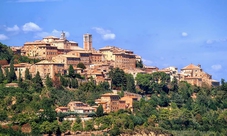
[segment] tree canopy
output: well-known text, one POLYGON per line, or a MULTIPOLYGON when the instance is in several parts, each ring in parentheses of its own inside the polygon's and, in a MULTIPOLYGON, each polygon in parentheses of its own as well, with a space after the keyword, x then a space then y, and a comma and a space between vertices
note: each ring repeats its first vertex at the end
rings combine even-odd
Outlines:
POLYGON ((11 49, 9 48, 11 47, 6 46, 8 45, 2 44, 0 41, 0 60, 7 60, 8 62, 9 63, 13 57, 13 53, 11 49))
POLYGON ((78 68, 86 69, 86 66, 81 62, 80 61, 77 65, 77 69, 78 68))

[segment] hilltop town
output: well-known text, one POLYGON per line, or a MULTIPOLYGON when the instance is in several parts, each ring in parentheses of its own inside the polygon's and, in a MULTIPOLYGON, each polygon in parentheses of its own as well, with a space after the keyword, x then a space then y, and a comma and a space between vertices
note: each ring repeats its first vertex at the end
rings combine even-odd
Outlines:
POLYGON ((83 34, 83 48, 79 46, 77 42, 67 40, 64 31, 59 38, 52 36, 45 37, 41 40, 26 42, 20 47, 11 47, 1 44, 2 52, 1 57, 6 57, 0 60, 0 92, 2 100, 0 103, 0 134, 23 135, 27 134, 38 135, 42 134, 55 135, 69 135, 73 134, 78 135, 109 135, 113 136, 122 134, 129 135, 164 135, 169 136, 174 135, 207 134, 226 134, 227 96, 227 83, 223 78, 221 84, 217 81, 212 79, 212 75, 205 72, 200 65, 189 64, 179 70, 179 69, 173 66, 161 69, 155 66, 147 66, 143 64, 142 57, 129 50, 114 46, 106 46, 97 50, 92 47, 92 34, 83 34))
POLYGON ((87 79, 91 77, 98 83, 105 81, 110 82, 110 77, 109 79, 108 74, 111 68, 119 68, 123 70, 127 73, 132 74, 135 78, 138 73, 143 73, 164 72, 170 76, 171 80, 176 79, 179 81, 186 81, 193 85, 201 86, 204 84, 211 86, 218 86, 219 82, 212 79, 212 75, 209 74, 203 71, 201 65, 190 64, 186 66, 178 71, 178 68, 171 66, 163 69, 153 66, 147 66, 143 65, 139 67, 135 65, 142 62, 142 57, 136 54, 132 51, 114 46, 106 46, 97 50, 94 49, 92 45, 92 34, 83 34, 83 48, 79 47, 77 42, 67 40, 64 32, 62 32, 60 38, 52 36, 48 36, 43 38, 42 40, 38 40, 29 42, 25 42, 22 47, 11 47, 11 48, 15 54, 19 54, 27 57, 41 60, 40 62, 33 64, 21 63, 13 65, 15 66, 17 78, 20 70, 23 78, 24 78, 25 69, 28 68, 30 72, 33 76, 39 71, 42 79, 45 79, 48 74, 52 78, 58 73, 63 75, 67 73, 70 65, 72 65, 76 73, 79 73, 87 79), (83 63, 87 69, 82 69, 77 67, 78 63, 83 63))

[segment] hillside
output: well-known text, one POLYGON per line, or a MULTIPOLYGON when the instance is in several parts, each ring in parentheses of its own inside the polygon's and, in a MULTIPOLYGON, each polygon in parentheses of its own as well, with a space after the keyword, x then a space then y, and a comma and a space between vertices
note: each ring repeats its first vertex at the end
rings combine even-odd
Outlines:
MULTIPOLYGON (((227 82, 223 79, 220 87, 210 87, 205 85, 201 87, 194 86, 186 82, 179 82, 176 80, 170 81, 170 76, 162 72, 139 75, 134 79, 132 76, 117 68, 110 70, 111 86, 106 82, 96 84, 92 79, 79 83, 79 79, 73 73, 62 75, 56 74, 52 80, 48 76, 44 81, 40 76, 38 71, 33 78, 27 70, 24 80, 20 76, 15 78, 13 73, 14 69, 11 61, 11 68, 5 73, 0 70, 0 95, 1 99, 0 104, 0 118, 1 124, 5 127, 1 128, 0 134, 5 135, 25 135, 20 131, 20 127, 24 125, 31 126, 31 135, 44 134, 57 134, 82 132, 103 131, 103 135, 108 134, 112 135, 127 134, 129 135, 154 132, 158 134, 175 135, 227 135, 227 82), (90 105, 95 105, 95 99, 100 98, 101 94, 111 92, 112 89, 117 89, 122 92, 127 91, 143 95, 143 98, 133 103, 133 112, 130 110, 120 110, 113 112, 102 114, 98 114, 90 120, 84 122, 76 113, 64 114, 55 112, 55 108, 61 106, 66 106, 71 101, 81 101, 90 105), (77 119, 74 122, 62 120, 70 115, 77 119), (8 83, 16 83, 19 87, 7 87, 8 83), (11 131, 12 126, 18 126, 15 131, 11 131)), ((123 93, 119 95, 124 96, 123 93)))

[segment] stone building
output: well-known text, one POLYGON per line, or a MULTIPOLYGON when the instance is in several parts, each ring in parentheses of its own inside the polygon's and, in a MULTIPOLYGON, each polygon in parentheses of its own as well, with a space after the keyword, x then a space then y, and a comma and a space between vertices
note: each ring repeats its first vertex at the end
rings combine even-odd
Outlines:
MULTIPOLYGON (((18 79, 20 72, 21 74, 21 78, 24 79, 25 77, 25 73, 26 69, 29 69, 30 73, 30 75, 31 73, 33 77, 35 75, 34 71, 35 73, 35 68, 33 64, 25 63, 20 63, 18 64, 14 64, 14 70, 17 77, 18 79)), ((5 72, 5 68, 8 68, 9 70, 10 66, 9 64, 7 65, 2 66, 3 71, 5 72)))
POLYGON ((110 93, 105 93, 107 94, 102 94, 100 99, 98 99, 96 100, 96 104, 104 106, 103 107, 104 112, 108 113, 112 111, 116 111, 119 110, 118 104, 120 99, 120 98, 118 94, 110 93))
POLYGON ((108 113, 113 111, 117 111, 121 109, 125 110, 126 109, 130 109, 132 112, 133 106, 133 102, 138 101, 138 97, 134 96, 132 96, 128 95, 121 98, 120 97, 118 94, 114 93, 105 93, 107 94, 102 94, 100 99, 98 99, 96 100, 96 104, 104 106, 103 107, 104 112, 108 113))
POLYGON ((219 82, 214 80, 212 80, 212 76, 202 70, 201 65, 197 65, 197 66, 193 64, 189 64, 189 65, 181 69, 180 76, 180 81, 186 81, 191 84, 194 85, 201 86, 205 84, 211 86, 218 86, 219 84, 219 82))
POLYGON ((62 74, 60 75, 64 74, 65 70, 64 72, 64 65, 65 64, 56 62, 44 60, 42 61, 41 61, 35 64, 36 70, 35 74, 36 73, 39 71, 41 78, 45 79, 48 74, 50 78, 53 78, 55 74, 62 74))
POLYGON ((83 37, 83 45, 85 50, 91 51, 92 49, 92 35, 90 34, 84 34, 83 37))
POLYGON ((171 66, 160 70, 157 71, 160 72, 164 72, 170 76, 170 81, 174 81, 172 80, 175 79, 179 80, 178 68, 176 67, 171 66))
POLYGON ((22 48, 21 50, 21 54, 27 56, 31 58, 36 58, 44 60, 51 60, 52 58, 53 57, 58 55, 59 54, 63 54, 73 50, 78 47, 78 43, 77 43, 73 41, 68 41, 65 36, 65 34, 63 31, 60 38, 58 38, 53 36, 49 36, 45 37, 41 40, 37 40, 33 42, 26 42, 22 48))
POLYGON ((103 54, 103 60, 112 61, 114 61, 114 67, 117 67, 124 70, 127 69, 134 69, 136 66, 136 56, 133 52, 133 51, 126 50, 113 46, 108 46, 104 47, 98 50, 103 54))
POLYGON ((69 109, 69 111, 79 113, 86 114, 93 113, 97 110, 96 109, 82 102, 78 101, 71 101, 73 102, 69 102, 67 106, 69 109))

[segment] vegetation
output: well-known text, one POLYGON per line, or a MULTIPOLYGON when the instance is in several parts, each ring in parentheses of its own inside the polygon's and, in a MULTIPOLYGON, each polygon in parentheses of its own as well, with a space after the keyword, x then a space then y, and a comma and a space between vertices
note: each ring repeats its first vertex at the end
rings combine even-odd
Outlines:
POLYGON ((84 70, 85 68, 86 70, 86 66, 81 62, 77 64, 77 68, 80 68, 84 70))
POLYGON ((139 68, 143 68, 144 67, 143 62, 142 60, 138 60, 140 61, 136 61, 136 67, 139 68))
MULTIPOLYGON (((13 66, 14 61, 11 60, 11 66, 5 69, 5 73, 0 70, 0 122, 9 125, 0 127, 0 135, 26 135, 19 130, 23 125, 30 124, 32 131, 29 135, 52 134, 58 135, 70 131, 84 131, 89 132, 95 130, 102 130, 112 135, 118 135, 122 133, 132 134, 135 133, 148 133, 151 131, 155 133, 161 133, 177 135, 201 135, 227 135, 227 83, 223 78, 219 87, 210 87, 204 86, 200 87, 191 85, 186 82, 179 82, 175 79, 171 82, 169 75, 162 72, 157 72, 150 74, 140 74, 134 79, 132 75, 124 73, 124 71, 118 68, 112 69, 109 74, 111 79, 111 85, 112 89, 117 89, 122 91, 128 91, 142 94, 143 98, 133 104, 133 111, 129 110, 121 110, 107 114, 103 114, 103 107, 99 105, 95 118, 84 122, 78 117, 76 113, 69 113, 65 114, 61 113, 57 114, 54 109, 59 106, 65 106, 71 101, 81 101, 95 106, 95 99, 99 98, 102 93, 110 92, 110 85, 106 82, 96 84, 92 79, 88 81, 82 80, 76 76, 72 67, 70 66, 68 75, 56 75, 51 80, 48 75, 44 83, 38 71, 33 78, 27 68, 25 74, 25 79, 21 79, 22 75, 15 77, 15 72, 13 66), (20 84, 19 87, 5 87, 5 84, 12 81, 20 84), (62 119, 68 116, 76 116, 76 122, 66 121, 62 119)), ((11 54, 10 53, 1 55, 0 57, 5 58, 11 54)), ((0 47, 8 50, 1 43, 0 47)))
POLYGON ((13 53, 11 49, 9 49, 11 48, 5 45, 0 42, 0 60, 4 60, 8 61, 8 64, 10 62, 13 56, 13 53))

